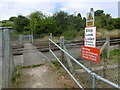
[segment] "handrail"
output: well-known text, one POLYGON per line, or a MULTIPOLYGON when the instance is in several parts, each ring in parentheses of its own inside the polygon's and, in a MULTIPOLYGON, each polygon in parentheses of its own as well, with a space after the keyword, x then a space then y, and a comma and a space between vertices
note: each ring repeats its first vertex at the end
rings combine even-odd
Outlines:
POLYGON ((78 86, 84 90, 84 89, 79 83, 73 76, 69 71, 62 63, 56 55, 50 50, 50 51, 53 55, 63 67, 68 73, 77 84, 78 86))
MULTIPOLYGON (((84 65, 79 62, 74 58, 67 52, 58 45, 53 41, 51 39, 47 39, 50 41, 62 51, 67 55, 79 65, 90 74, 100 80, 101 80, 106 83, 110 85, 116 87, 114 88, 119 88, 120 90, 120 86, 104 78, 103 78, 90 70, 84 66, 84 65)), ((51 53, 51 50, 50 51, 51 53)))

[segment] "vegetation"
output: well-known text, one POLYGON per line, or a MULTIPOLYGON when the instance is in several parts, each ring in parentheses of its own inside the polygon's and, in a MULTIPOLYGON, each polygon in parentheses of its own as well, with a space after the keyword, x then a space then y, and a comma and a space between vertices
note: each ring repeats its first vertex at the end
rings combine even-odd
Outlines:
POLYGON ((120 54, 120 49, 115 49, 111 51, 110 50, 110 55, 113 56, 117 55, 118 57, 120 54))
POLYGON ((62 68, 61 64, 56 60, 52 60, 51 62, 52 62, 57 69, 58 69, 62 68))
POLYGON ((36 65, 23 66, 17 66, 17 70, 27 68, 31 68, 38 67, 43 65, 45 64, 38 64, 36 65))
MULTIPOLYGON (((48 16, 39 11, 35 11, 35 12, 30 13, 27 17, 20 15, 17 17, 10 17, 10 19, 9 20, 5 20, 1 21, 1 26, 5 27, 6 26, 13 26, 16 31, 21 32, 24 34, 28 34, 32 33, 36 36, 42 37, 46 35, 47 34, 51 33, 55 36, 59 36, 64 35, 66 39, 70 39, 74 38, 77 33, 80 33, 81 37, 82 36, 84 35, 83 30, 85 26, 86 22, 86 18, 84 16, 83 19, 80 13, 79 13, 76 15, 72 14, 68 14, 67 12, 62 11, 54 13, 53 16, 48 16)), ((97 28, 102 28, 106 29, 110 31, 114 29, 120 29, 120 24, 119 26, 120 20, 120 18, 113 18, 109 15, 111 14, 105 14, 103 10, 98 10, 96 11, 95 12, 95 26, 97 26, 97 28)))

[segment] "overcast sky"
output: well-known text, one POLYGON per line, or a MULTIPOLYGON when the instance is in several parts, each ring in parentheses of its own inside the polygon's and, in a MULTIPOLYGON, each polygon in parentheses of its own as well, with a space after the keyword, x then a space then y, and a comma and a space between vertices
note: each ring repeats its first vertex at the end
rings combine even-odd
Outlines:
POLYGON ((58 11, 65 11, 70 14, 79 13, 83 14, 82 15, 82 17, 86 17, 86 13, 91 9, 89 8, 94 8, 94 10, 99 10, 97 9, 104 10, 106 14, 112 14, 110 15, 114 18, 117 18, 118 16, 118 1, 120 0, 0 0, 0 20, 6 20, 13 16, 24 15, 24 16, 28 15, 32 12, 37 11, 41 11, 46 14, 49 15, 54 15, 52 14, 58 11))

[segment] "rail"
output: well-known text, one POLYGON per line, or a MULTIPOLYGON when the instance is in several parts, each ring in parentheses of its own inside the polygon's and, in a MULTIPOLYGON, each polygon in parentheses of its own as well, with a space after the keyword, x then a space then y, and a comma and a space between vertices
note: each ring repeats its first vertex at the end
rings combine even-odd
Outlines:
POLYGON ((120 89, 120 86, 102 77, 93 72, 87 68, 82 64, 79 62, 74 58, 67 52, 58 45, 53 41, 51 41, 53 40, 49 38, 48 41, 49 39, 49 53, 53 53, 52 54, 64 68, 72 78, 76 83, 78 86, 84 90, 83 86, 79 83, 76 79, 70 72, 62 63, 56 55, 52 52, 50 43, 52 43, 56 46, 70 58, 80 66, 86 71, 88 72, 86 73, 89 73, 92 77, 92 88, 93 88, 97 87, 95 85, 95 79, 98 79, 116 88, 120 89))

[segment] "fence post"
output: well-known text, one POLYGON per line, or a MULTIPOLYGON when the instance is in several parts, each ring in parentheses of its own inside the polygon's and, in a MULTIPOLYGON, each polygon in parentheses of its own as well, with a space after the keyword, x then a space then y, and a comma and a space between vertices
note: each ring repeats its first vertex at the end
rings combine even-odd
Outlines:
POLYGON ((22 44, 21 35, 19 35, 20 45, 22 44))
MULTIPOLYGON (((71 72, 73 72, 73 66, 70 58, 65 54, 65 55, 67 62, 68 65, 71 72)), ((67 50, 65 46, 63 46, 64 49, 67 53, 67 50)))
MULTIPOLYGON (((50 53, 51 48, 51 44, 50 40, 49 41, 49 60, 51 60, 50 53)), ((50 39, 53 39, 52 38, 52 34, 51 32, 49 38, 50 39)))
POLYGON ((96 86, 95 75, 96 74, 92 73, 92 86, 93 90, 94 90, 96 86))
POLYGON ((32 44, 33 42, 33 34, 31 35, 32 37, 32 44))
MULTIPOLYGON (((60 39, 60 46, 63 50, 64 48, 63 49, 64 44, 64 36, 61 36, 60 39)), ((65 52, 61 51, 61 57, 62 63, 65 63, 64 58, 64 53, 65 52)))
POLYGON ((111 57, 110 56, 110 38, 109 35, 106 39, 107 43, 108 41, 107 48, 107 58, 111 57))
POLYGON ((9 81, 9 77, 10 71, 9 70, 10 66, 9 65, 10 61, 8 60, 10 60, 9 57, 10 56, 9 53, 10 55, 9 51, 10 47, 9 49, 9 34, 7 29, 5 29, 3 33, 5 42, 4 45, 5 43, 5 49, 4 53, 5 57, 4 55, 4 60, 2 64, 3 64, 3 73, 4 71, 3 76, 3 83, 4 81, 3 87, 6 87, 4 88, 8 87, 9 83, 8 85, 9 81))

